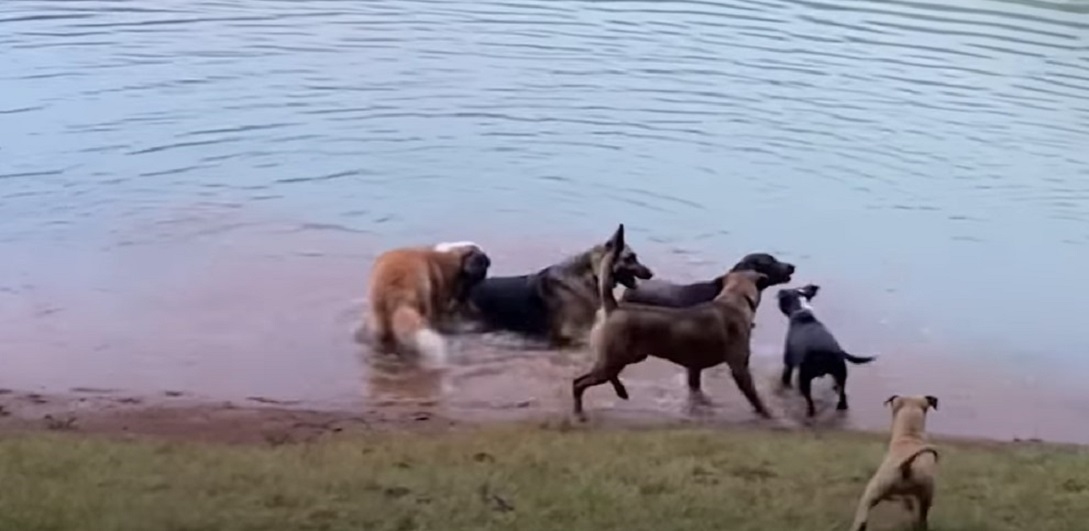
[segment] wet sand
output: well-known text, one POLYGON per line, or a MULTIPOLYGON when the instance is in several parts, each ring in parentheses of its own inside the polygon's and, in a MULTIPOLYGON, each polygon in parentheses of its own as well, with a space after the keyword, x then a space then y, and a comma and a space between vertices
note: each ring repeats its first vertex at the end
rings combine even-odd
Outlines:
MULTIPOLYGON (((14 256, 6 265, 9 282, 0 295, 0 337, 4 338, 0 370, 4 426, 150 434, 207 433, 215 439, 245 440, 301 422, 308 426, 379 422, 483 422, 534 419, 562 421, 568 417, 570 380, 592 362, 586 350, 551 351, 502 334, 453 336, 450 365, 442 370, 423 369, 369 351, 351 338, 361 316, 366 270, 376 252, 392 244, 383 238, 334 226, 296 225, 267 220, 250 223, 221 213, 168 227, 170 237, 142 243, 128 237, 94 249, 72 249, 79 268, 58 268, 58 276, 26 274, 27 257, 14 256), (200 241, 221 228, 229 234, 200 241)), ((760 308, 754 342, 754 369, 766 398, 785 423, 798 427, 885 430, 889 417, 881 402, 892 393, 934 394, 941 398, 941 409, 931 420, 932 432, 957 436, 1089 443, 1089 401, 1069 379, 1046 367, 1005 361, 982 347, 975 351, 929 332, 924 319, 910 320, 910 312, 896 311, 896 292, 865 288, 807 268, 804 257, 783 256, 799 265, 798 282, 818 281, 824 289, 815 304, 820 316, 854 354, 880 356, 873 364, 850 367, 850 413, 836 414, 830 380, 816 383, 820 414, 813 424, 803 418, 803 400, 794 392, 779 392, 775 385, 785 320, 767 300, 760 308)), ((690 412, 680 368, 652 359, 624 372, 633 399, 620 401, 605 386, 588 391, 586 404, 593 423, 656 423, 695 422, 759 426, 723 367, 708 372, 704 386, 716 405, 711 411, 690 412)), ((528 271, 578 251, 586 235, 515 239, 481 229, 498 274, 528 271)), ((727 268, 650 241, 638 250, 663 278, 685 280, 705 277, 727 268)))

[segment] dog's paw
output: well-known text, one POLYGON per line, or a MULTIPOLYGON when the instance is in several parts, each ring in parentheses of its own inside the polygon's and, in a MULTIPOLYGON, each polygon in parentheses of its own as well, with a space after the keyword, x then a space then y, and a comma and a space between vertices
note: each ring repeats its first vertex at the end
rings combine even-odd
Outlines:
POLYGON ((694 406, 701 407, 715 407, 715 402, 709 398, 706 394, 700 391, 691 391, 689 394, 689 403, 694 406))

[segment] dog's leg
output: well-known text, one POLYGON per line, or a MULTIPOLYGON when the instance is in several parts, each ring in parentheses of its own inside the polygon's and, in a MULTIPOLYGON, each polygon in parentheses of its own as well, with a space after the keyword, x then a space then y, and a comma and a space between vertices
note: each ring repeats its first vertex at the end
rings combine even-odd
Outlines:
MULTIPOLYGON (((880 495, 883 490, 883 486, 880 482, 878 476, 874 476, 868 484, 859 502, 856 512, 855 518, 851 528, 852 531, 866 531, 868 523, 869 512, 880 502, 880 495)), ((879 469, 878 474, 882 473, 879 469)))
MULTIPOLYGON (((586 420, 583 408, 583 394, 588 388, 608 382, 612 383, 619 396, 622 393, 627 396, 627 392, 618 377, 624 365, 618 367, 602 363, 598 363, 590 372, 579 377, 574 380, 572 388, 574 401, 573 408, 574 415, 580 420, 584 421, 586 420)), ((624 395, 620 397, 627 399, 624 395)))
POLYGON ((794 368, 788 364, 785 363, 781 378, 781 384, 783 388, 788 388, 792 387, 792 380, 793 372, 794 368))
POLYGON ((615 376, 609 380, 613 387, 615 392, 619 398, 625 400, 629 400, 629 394, 621 380, 616 376, 615 376))
POLYGON ((916 526, 916 531, 928 531, 928 517, 932 502, 933 491, 928 491, 919 497, 919 509, 918 520, 916 526))
POLYGON ((836 407, 837 411, 846 411, 848 408, 848 403, 846 394, 847 372, 845 363, 842 368, 838 368, 833 377, 835 381, 839 396, 838 402, 836 407))
POLYGON ((811 387, 812 385, 813 375, 804 371, 799 374, 799 388, 800 392, 805 399, 807 404, 807 416, 811 418, 815 416, 815 405, 813 400, 811 387))
POLYGON ((687 380, 689 391, 690 400, 696 405, 708 406, 712 405, 710 400, 702 390, 701 375, 702 377, 702 369, 694 368, 687 368, 687 380))
POLYGON ((752 376, 747 365, 739 365, 731 368, 731 373, 736 384, 750 403, 754 408, 757 414, 765 418, 771 418, 771 416, 761 399, 755 387, 752 376))
POLYGON ((572 348, 577 346, 577 339, 578 333, 577 326, 571 323, 567 317, 563 316, 558 316, 553 321, 550 332, 550 339, 553 346, 562 349, 572 348))

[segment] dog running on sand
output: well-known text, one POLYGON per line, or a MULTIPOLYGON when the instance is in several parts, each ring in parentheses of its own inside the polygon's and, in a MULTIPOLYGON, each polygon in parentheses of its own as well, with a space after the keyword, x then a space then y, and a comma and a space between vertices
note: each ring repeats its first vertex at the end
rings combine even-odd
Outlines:
POLYGON ((837 410, 844 411, 848 409, 846 390, 847 374, 846 360, 856 364, 867 364, 877 358, 855 356, 844 351, 826 326, 818 320, 810 303, 819 290, 819 286, 811 284, 799 288, 778 290, 778 305, 780 310, 789 320, 789 328, 786 336, 783 361, 784 365, 781 382, 784 387, 790 387, 793 369, 799 368, 799 389, 807 403, 807 416, 815 417, 815 408, 811 392, 811 383, 813 379, 827 375, 832 375, 839 395, 837 410))
MULTIPOLYGON (((514 331, 533 337, 547 338, 554 346, 565 346, 581 342, 593 324, 600 304, 599 272, 603 258, 607 250, 607 244, 599 244, 564 261, 526 275, 488 278, 473 287, 469 295, 470 309, 486 328, 514 331)), ((619 282, 629 288, 636 286, 638 281, 653 278, 653 272, 640 262, 634 250, 626 244, 617 249, 618 254, 610 271, 619 282)))
MULTIPOLYGON (((725 274, 714 279, 686 284, 677 284, 662 280, 651 280, 641 283, 635 288, 628 287, 621 296, 620 302, 680 308, 709 302, 719 295, 725 281, 725 274)), ((780 261, 771 254, 759 252, 746 255, 731 268, 730 272, 749 270, 765 274, 769 278, 768 286, 789 283, 796 267, 790 263, 780 261)))
POLYGON ((466 299, 470 288, 485 278, 491 263, 486 253, 475 243, 464 241, 437 244, 433 247, 400 248, 388 251, 378 256, 373 266, 369 282, 370 330, 381 348, 388 351, 411 351, 425 356, 434 362, 443 363, 446 355, 445 341, 434 328, 442 328, 459 309, 466 299))
POLYGON ((851 531, 866 531, 870 510, 882 501, 899 499, 908 511, 916 515, 916 531, 928 530, 928 515, 934 499, 936 477, 939 454, 926 440, 925 423, 928 409, 938 407, 938 399, 933 396, 902 396, 893 395, 884 403, 892 407, 891 437, 886 457, 867 485, 858 505, 851 531))
POLYGON ((589 342, 597 357, 592 370, 573 381, 574 414, 580 419, 584 419, 582 396, 587 388, 609 382, 620 399, 628 399, 628 392, 618 376, 626 366, 653 356, 664 358, 685 367, 688 372, 688 386, 694 398, 706 402, 701 390, 701 374, 703 370, 724 363, 728 364, 736 384, 760 416, 771 417, 757 392, 749 368, 751 328, 762 289, 768 285, 768 276, 754 271, 729 272, 725 277, 722 290, 712 302, 686 308, 673 308, 632 304, 618 305, 613 295, 613 264, 624 248, 624 228, 622 224, 606 245, 599 272, 603 317, 594 324, 589 342))

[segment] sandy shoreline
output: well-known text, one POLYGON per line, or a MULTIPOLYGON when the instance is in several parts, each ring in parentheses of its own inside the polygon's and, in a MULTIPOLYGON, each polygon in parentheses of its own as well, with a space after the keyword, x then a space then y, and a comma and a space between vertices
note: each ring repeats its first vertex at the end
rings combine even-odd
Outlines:
MULTIPOLYGON (((1 405, 7 413, 0 425, 36 429, 74 416, 73 429, 92 432, 178 435, 207 433, 212 440, 254 440, 267 426, 289 426, 299 414, 319 422, 364 420, 398 426, 426 417, 461 423, 542 419, 563 422, 570 406, 570 380, 592 362, 586 350, 546 350, 505 336, 465 335, 451 337, 451 365, 442 371, 420 370, 377 356, 352 341, 362 307, 361 283, 374 252, 386 246, 353 233, 326 231, 293 237, 271 231, 245 239, 245 245, 140 250, 135 247, 113 252, 110 264, 124 264, 132 269, 91 271, 73 285, 45 281, 5 292, 0 311, 0 336, 6 338, 0 368, 1 405), (316 251, 283 254, 284 238, 291 240, 286 247, 316 251)), ((824 288, 816 309, 847 349, 858 355, 877 355, 875 363, 850 367, 850 413, 841 416, 832 411, 831 381, 815 383, 820 413, 814 428, 879 431, 887 428, 888 412, 881 404, 891 394, 931 394, 941 397, 941 409, 931 420, 934 433, 1007 441, 1017 439, 1089 444, 1089 402, 1066 365, 1048 366, 1030 356, 1012 359, 1002 349, 964 348, 941 331, 957 323, 937 323, 903 306, 899 293, 822 272, 802 257, 783 256, 801 267, 795 282, 817 281, 824 288)), ((681 369, 661 360, 648 360, 624 371, 633 399, 623 402, 604 389, 590 390, 585 401, 593 423, 671 424, 693 422, 747 427, 755 421, 723 367, 706 372, 705 388, 717 405, 708 415, 689 415, 681 369)), ((802 430, 806 425, 799 395, 775 392, 786 320, 767 299, 760 307, 753 344, 753 369, 769 406, 802 430)), ((516 242, 495 238, 496 275, 528 270, 577 250, 574 236, 562 246, 545 239, 516 242)), ((723 268, 705 258, 673 255, 648 250, 661 277, 681 281, 708 277, 723 268)))

